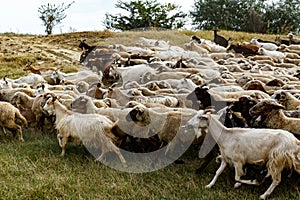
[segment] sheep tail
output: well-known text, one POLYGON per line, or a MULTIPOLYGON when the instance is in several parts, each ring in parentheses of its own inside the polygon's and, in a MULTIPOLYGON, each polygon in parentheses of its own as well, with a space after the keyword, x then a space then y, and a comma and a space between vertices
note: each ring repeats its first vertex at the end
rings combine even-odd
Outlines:
POLYGON ((270 174, 276 174, 280 173, 283 169, 284 168, 291 169, 295 169, 300 175, 300 141, 297 148, 297 149, 292 148, 290 149, 286 149, 280 148, 270 153, 269 162, 268 160, 267 167, 270 174))
POLYGON ((24 117, 19 111, 15 113, 15 117, 21 120, 25 128, 29 127, 28 126, 28 123, 25 117, 24 117))

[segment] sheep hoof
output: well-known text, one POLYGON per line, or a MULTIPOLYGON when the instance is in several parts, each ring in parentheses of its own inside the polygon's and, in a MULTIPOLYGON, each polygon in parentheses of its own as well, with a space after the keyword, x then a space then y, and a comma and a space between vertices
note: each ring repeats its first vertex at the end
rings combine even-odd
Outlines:
POLYGON ((267 195, 263 194, 264 195, 260 195, 260 199, 264 199, 263 200, 267 198, 267 195))
POLYGON ((238 188, 243 184, 241 183, 237 182, 234 184, 234 188, 238 188))

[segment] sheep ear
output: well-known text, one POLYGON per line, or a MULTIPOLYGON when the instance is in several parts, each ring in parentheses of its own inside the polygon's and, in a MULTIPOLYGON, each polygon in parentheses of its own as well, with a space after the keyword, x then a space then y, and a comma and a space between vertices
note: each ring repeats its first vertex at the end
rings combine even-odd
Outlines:
POLYGON ((285 109, 285 106, 281 105, 282 104, 280 104, 274 105, 274 108, 281 109, 285 109))
POLYGON ((215 112, 214 106, 210 106, 204 110, 204 114, 210 114, 214 112, 215 112))
POLYGON ((144 113, 145 109, 143 107, 139 106, 138 105, 137 110, 139 113, 144 113))

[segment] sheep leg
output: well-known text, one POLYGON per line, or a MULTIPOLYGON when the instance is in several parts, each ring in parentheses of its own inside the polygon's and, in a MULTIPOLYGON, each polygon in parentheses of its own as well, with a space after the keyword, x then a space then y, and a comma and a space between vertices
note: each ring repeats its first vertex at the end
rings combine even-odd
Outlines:
POLYGON ((7 135, 7 133, 4 127, 2 127, 2 128, 4 135, 7 135))
POLYGON ((234 162, 235 172, 235 181, 236 179, 237 183, 235 183, 234 187, 236 188, 240 187, 242 183, 250 185, 259 185, 259 182, 256 180, 245 180, 241 179, 241 176, 245 175, 244 174, 243 168, 243 164, 239 162, 235 163, 234 162))
POLYGON ((227 165, 226 161, 222 159, 220 166, 216 172, 216 173, 213 179, 209 184, 204 187, 206 188, 211 188, 215 183, 219 175, 223 172, 227 165))
POLYGON ((21 126, 18 125, 14 123, 11 123, 9 124, 5 127, 9 128, 9 130, 13 133, 13 137, 16 138, 18 133, 19 136, 19 140, 21 141, 24 141, 22 133, 22 129, 21 126))
POLYGON ((20 125, 18 128, 19 135, 19 139, 20 141, 24 141, 22 131, 22 129, 20 125))
POLYGON ((267 178, 270 174, 273 180, 271 184, 267 190, 264 194, 260 196, 260 199, 265 199, 272 193, 275 188, 281 181, 281 173, 284 167, 280 165, 278 165, 270 164, 268 168, 268 174, 266 176, 267 178))
POLYGON ((60 145, 62 150, 61 155, 62 156, 66 155, 65 154, 66 146, 68 138, 66 137, 60 137, 59 140, 59 145, 60 145))
MULTIPOLYGON (((127 167, 126 161, 120 151, 117 147, 113 147, 114 151, 118 156, 121 162, 124 167, 127 167)), ((114 145, 113 143, 112 145, 114 145)))
POLYGON ((103 149, 101 155, 94 161, 101 161, 103 158, 106 152, 107 151, 103 151, 103 149))
POLYGON ((272 193, 275 188, 280 182, 280 180, 273 179, 273 180, 270 186, 264 194, 260 196, 260 199, 265 199, 272 193))

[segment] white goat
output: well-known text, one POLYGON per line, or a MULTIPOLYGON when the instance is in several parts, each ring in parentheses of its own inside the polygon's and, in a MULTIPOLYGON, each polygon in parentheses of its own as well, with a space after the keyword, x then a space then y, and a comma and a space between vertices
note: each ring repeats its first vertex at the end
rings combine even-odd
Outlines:
POLYGON ((55 121, 56 128, 59 132, 57 136, 59 144, 62 149, 62 157, 65 153, 65 150, 68 139, 68 137, 72 137, 81 141, 86 145, 94 145, 90 148, 96 147, 101 149, 101 155, 95 161, 101 161, 104 157, 106 153, 111 152, 115 152, 118 156, 124 166, 126 166, 126 162, 119 149, 115 146, 111 140, 115 140, 115 137, 111 131, 111 129, 114 125, 114 123, 106 117, 102 115, 94 114, 83 114, 70 111, 63 105, 60 103, 56 97, 52 97, 54 98, 49 98, 43 108, 49 115, 56 115, 56 123, 55 121), (94 143, 97 142, 97 144, 94 143))
POLYGON ((188 121, 188 125, 192 126, 196 129, 196 133, 201 135, 201 129, 208 129, 212 136, 219 146, 221 154, 218 158, 221 158, 221 162, 220 166, 211 182, 205 188, 211 188, 215 183, 218 177, 224 170, 228 164, 233 164, 235 169, 235 179, 237 182, 234 187, 239 187, 242 183, 252 185, 257 185, 260 183, 256 180, 246 180, 240 178, 244 175, 243 166, 248 163, 249 164, 261 165, 266 164, 268 172, 265 178, 271 176, 272 178, 272 183, 266 191, 266 192, 259 197, 262 199, 266 199, 280 182, 281 180, 281 173, 284 168, 293 169, 300 174, 300 141, 290 132, 278 129, 262 129, 240 128, 227 128, 218 120, 219 116, 208 113, 204 115, 201 109, 192 119, 188 121))

